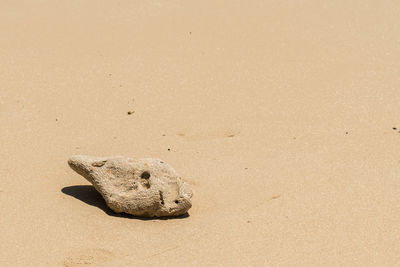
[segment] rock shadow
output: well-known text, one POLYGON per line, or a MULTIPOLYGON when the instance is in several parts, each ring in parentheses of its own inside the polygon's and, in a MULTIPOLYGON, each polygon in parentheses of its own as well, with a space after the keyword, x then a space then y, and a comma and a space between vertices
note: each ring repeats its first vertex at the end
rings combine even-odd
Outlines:
POLYGON ((61 189, 61 192, 65 194, 73 197, 87 204, 98 208, 104 211, 107 215, 117 217, 127 218, 131 219, 148 220, 159 220, 182 219, 191 216, 187 213, 180 216, 172 217, 162 217, 148 218, 136 216, 124 213, 116 213, 109 208, 106 204, 105 201, 101 195, 93 186, 89 185, 76 185, 74 186, 68 186, 61 189))

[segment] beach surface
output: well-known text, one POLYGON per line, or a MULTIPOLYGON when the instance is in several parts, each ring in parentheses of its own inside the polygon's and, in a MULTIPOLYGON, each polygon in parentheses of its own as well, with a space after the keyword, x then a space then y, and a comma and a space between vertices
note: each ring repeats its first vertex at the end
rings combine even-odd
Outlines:
POLYGON ((143 1, 49 1, 20 1, 2 0, 0 7, 0 266, 397 266, 400 260, 400 3, 396 1, 143 1), (101 156, 155 157, 163 159, 188 181, 194 191, 193 206, 186 217, 166 220, 144 220, 116 214, 109 210, 100 196, 87 181, 68 167, 67 159, 74 154, 101 156))

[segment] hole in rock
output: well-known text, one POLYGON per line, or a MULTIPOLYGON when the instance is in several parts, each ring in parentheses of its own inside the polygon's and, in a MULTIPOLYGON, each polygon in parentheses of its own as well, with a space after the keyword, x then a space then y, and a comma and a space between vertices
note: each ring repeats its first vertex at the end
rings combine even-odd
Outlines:
POLYGON ((141 178, 145 179, 149 179, 150 177, 150 173, 146 171, 145 171, 141 174, 141 178))
POLYGON ((159 195, 160 199, 162 205, 164 205, 164 203, 163 192, 161 191, 159 191, 159 195))
POLYGON ((97 161, 92 163, 92 166, 95 167, 102 167, 106 162, 106 160, 102 160, 104 161, 97 161))

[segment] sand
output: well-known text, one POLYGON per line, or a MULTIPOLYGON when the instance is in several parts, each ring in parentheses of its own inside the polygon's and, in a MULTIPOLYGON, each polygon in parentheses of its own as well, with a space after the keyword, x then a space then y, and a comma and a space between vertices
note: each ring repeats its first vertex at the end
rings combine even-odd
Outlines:
POLYGON ((400 262, 400 208, 400 4, 395 1, 190 1, 17 1, 0 1, 0 266, 352 266, 395 266, 400 262), (68 168, 67 159, 74 154, 104 156, 155 157, 164 159, 189 181, 195 192, 192 208, 186 218, 166 220, 143 220, 115 215, 106 208, 102 199, 84 179, 68 168))

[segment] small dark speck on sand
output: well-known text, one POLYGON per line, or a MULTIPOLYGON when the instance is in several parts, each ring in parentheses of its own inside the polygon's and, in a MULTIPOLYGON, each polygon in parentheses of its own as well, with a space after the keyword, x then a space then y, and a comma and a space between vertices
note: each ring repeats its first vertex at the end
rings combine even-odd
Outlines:
POLYGON ((127 115, 131 115, 135 113, 135 111, 129 111, 128 110, 127 115))
POLYGON ((168 147, 168 151, 171 151, 170 147, 169 149, 168 147))
POLYGON ((345 132, 346 136, 348 133, 349 132, 345 132))
POLYGON ((57 121, 58 121, 58 118, 54 119, 57 121))
POLYGON ((251 223, 252 222, 248 220, 247 223, 251 223))
POLYGON ((395 127, 391 128, 394 130, 397 130, 397 128, 395 127))
POLYGON ((166 136, 166 134, 162 134, 162 136, 166 136))
POLYGON ((243 169, 248 170, 247 166, 246 168, 243 169))

